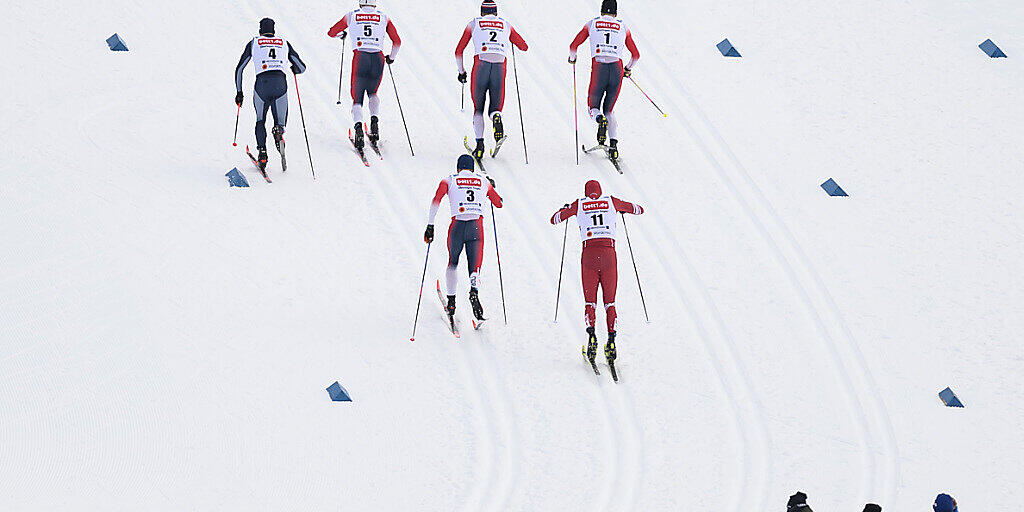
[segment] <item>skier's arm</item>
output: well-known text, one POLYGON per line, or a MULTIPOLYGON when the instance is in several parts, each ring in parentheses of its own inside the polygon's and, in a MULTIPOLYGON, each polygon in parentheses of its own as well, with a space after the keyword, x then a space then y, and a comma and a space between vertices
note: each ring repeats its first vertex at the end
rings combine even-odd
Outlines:
POLYGON ((440 183, 431 204, 428 216, 428 225, 433 225, 440 205, 442 200, 448 192, 448 180, 444 179, 440 183))
POLYGON ((550 219, 551 224, 557 224, 567 220, 577 214, 578 206, 578 199, 570 205, 559 210, 550 219))
POLYGON ((498 194, 493 186, 489 184, 487 194, 488 198, 494 206, 498 208, 502 208, 503 204, 503 200, 498 194))
POLYGON ((246 46, 236 67, 235 76, 236 88, 236 92, 242 92, 242 86, 244 70, 251 59, 252 54, 251 49, 252 43, 246 44, 246 46))
POLYGON ((634 215, 640 215, 644 213, 644 209, 639 205, 638 205, 612 197, 613 204, 617 212, 633 214, 634 215))
POLYGON ((471 39, 472 35, 472 21, 466 27, 460 40, 455 50, 455 58, 460 74, 465 73, 466 71, 464 65, 463 54, 471 39))
POLYGON ((588 39, 589 35, 589 23, 584 26, 570 45, 570 61, 575 62, 577 54, 578 47, 582 44, 588 39))
POLYGON ((288 46, 288 54, 289 60, 292 64, 292 69, 293 73, 297 74, 301 74, 306 70, 306 66, 292 46, 289 41, 288 46))
POLYGON ((626 43, 627 48, 631 54, 631 61, 626 67, 630 69, 634 68, 640 57, 640 53, 632 37, 631 31, 627 30, 626 43))
POLYGON ((401 39, 393 22, 389 18, 386 30, 392 42, 392 49, 389 58, 393 61, 396 57, 398 52, 401 45, 401 39))
POLYGON ((519 33, 512 27, 510 36, 510 40, 516 47, 522 51, 528 51, 528 45, 519 33))
POLYGON ((333 26, 329 29, 328 34, 329 37, 337 37, 348 28, 348 17, 350 16, 346 15, 333 26))

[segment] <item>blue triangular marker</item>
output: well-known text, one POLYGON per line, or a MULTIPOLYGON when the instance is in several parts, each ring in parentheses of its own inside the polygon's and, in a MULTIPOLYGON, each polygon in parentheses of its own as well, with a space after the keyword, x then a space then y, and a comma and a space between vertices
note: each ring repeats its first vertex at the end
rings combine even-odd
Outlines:
POLYGON ((939 393, 939 397, 947 407, 953 407, 964 408, 963 404, 949 387, 947 387, 939 393))
POLYGON ((225 175, 228 179, 229 185, 232 187, 249 187, 249 184, 244 176, 239 172, 237 168, 234 168, 225 175))
POLYGON ((125 43, 118 34, 115 34, 110 37, 106 41, 111 51, 129 51, 125 43))
POLYGON ((978 46, 991 58, 1007 58, 1006 54, 990 39, 988 39, 978 46))
POLYGON ((336 382, 327 388, 327 390, 332 400, 337 402, 344 401, 351 402, 352 400, 350 396, 346 390, 341 386, 339 382, 336 382))
POLYGON ((742 57, 741 56, 737 49, 731 44, 727 38, 721 42, 717 44, 717 47, 724 57, 729 57, 742 57))
POLYGON ((835 180, 831 178, 824 182, 821 186, 830 196, 837 197, 846 197, 849 195, 834 181, 835 180))

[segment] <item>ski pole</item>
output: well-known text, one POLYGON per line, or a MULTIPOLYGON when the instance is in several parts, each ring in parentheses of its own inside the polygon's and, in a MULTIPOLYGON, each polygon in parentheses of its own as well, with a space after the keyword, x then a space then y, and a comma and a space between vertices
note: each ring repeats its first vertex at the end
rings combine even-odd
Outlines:
POLYGON ((516 89, 522 133, 524 144, 524 152, 525 162, 528 166, 528 153, 525 132, 525 127, 523 119, 523 115, 520 91, 517 72, 515 47, 513 45, 512 50, 514 76, 516 84, 516 89))
POLYGON ((415 341, 415 335, 418 322, 418 317, 422 300, 422 296, 425 280, 425 276, 429 259, 431 245, 428 243, 427 248, 425 262, 420 286, 419 295, 414 322, 413 333, 410 341, 415 341))
POLYGON ((316 179, 314 167, 310 149, 307 130, 301 101, 301 97, 297 80, 297 75, 292 74, 295 82, 296 94, 300 110, 300 117, 302 121, 303 128, 307 149, 307 153, 310 163, 312 176, 314 180, 316 179))
POLYGON ((234 132, 233 146, 237 147, 237 133, 239 122, 241 105, 238 105, 238 108, 236 114, 236 122, 234 132))
POLYGON ((623 222, 623 226, 630 252, 631 257, 633 264, 642 303, 646 319, 649 324, 650 322, 643 294, 636 263, 632 248, 624 214, 620 212, 623 222))
POLYGON ((576 164, 579 165, 579 152, 580 148, 579 139, 578 116, 577 93, 576 65, 574 61, 573 66, 573 85, 574 107, 575 138, 576 160, 576 164))
POLYGON ((564 265, 564 258, 566 246, 567 235, 568 225, 567 221, 566 224, 563 236, 563 241, 562 254, 560 262, 560 269, 557 292, 556 293, 556 304, 554 322, 557 323, 559 301, 560 297, 560 289, 562 280, 564 265))
POLYGON ((668 117, 666 113, 657 105, 643 89, 636 83, 634 79, 630 75, 629 79, 637 88, 647 99, 664 117, 668 117))
POLYGON ((396 95, 396 100, 398 104, 403 124, 406 134, 412 156, 415 156, 408 129, 401 104, 397 88, 392 69, 390 62, 388 68, 396 95))
POLYGON ((341 63, 339 69, 339 78, 338 97, 337 104, 341 106, 341 102, 343 83, 343 75, 345 56, 345 51, 346 39, 342 38, 343 44, 341 55, 341 63))
POLYGON ((499 281, 501 292, 503 312, 505 324, 507 325, 507 313, 506 309, 502 275, 500 259, 500 250, 498 244, 498 239, 496 227, 496 221, 494 205, 491 203, 492 219, 492 225, 494 232, 496 253, 499 276, 499 281))
POLYGON ((462 83, 462 91, 461 102, 461 106, 460 108, 463 113, 464 111, 465 87, 465 83, 462 83))

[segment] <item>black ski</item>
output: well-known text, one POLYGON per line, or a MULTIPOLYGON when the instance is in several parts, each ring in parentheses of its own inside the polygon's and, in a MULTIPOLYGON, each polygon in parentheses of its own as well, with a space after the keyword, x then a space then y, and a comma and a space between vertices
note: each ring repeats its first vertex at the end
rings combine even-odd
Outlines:
POLYGON ((350 128, 348 135, 350 142, 353 147, 353 149, 357 154, 364 165, 364 166, 368 167, 370 166, 369 162, 366 157, 365 152, 365 148, 359 148, 356 144, 350 128))
POLYGON ((586 347, 584 345, 582 353, 584 360, 588 362, 592 368, 595 374, 599 376, 600 372, 595 359, 590 359, 587 354, 586 347))
POLYGON ((582 149, 585 154, 589 154, 600 149, 604 151, 606 157, 612 164, 617 171, 621 174, 623 174, 619 158, 613 158, 610 153, 610 147, 606 145, 599 145, 589 148, 583 145, 582 149))
POLYGON ((379 144, 379 140, 371 140, 373 139, 369 140, 369 144, 372 150, 376 153, 380 160, 383 160, 383 156, 381 152, 379 144))
POLYGON ((443 311, 448 322, 449 329, 456 339, 461 339, 461 335, 458 328, 458 323, 455 316, 447 313, 447 301, 440 287, 440 281, 436 280, 436 287, 437 295, 441 304, 443 311))
POLYGON ((609 361, 608 364, 613 380, 613 381, 617 383, 619 379, 618 378, 616 369, 613 361, 609 361))
POLYGON ((474 153, 474 148, 470 146, 468 141, 468 137, 464 137, 464 145, 470 155, 472 155, 482 173, 487 174, 486 169, 481 159, 477 157, 474 153))
POLYGON ((275 138, 276 147, 281 157, 282 168, 282 172, 286 172, 287 168, 286 158, 285 153, 285 142, 283 137, 279 139, 275 138))
POLYGON ((267 173, 265 164, 261 165, 258 161, 257 158, 252 155, 248 145, 247 145, 245 150, 247 154, 259 171, 267 183, 273 183, 267 173))

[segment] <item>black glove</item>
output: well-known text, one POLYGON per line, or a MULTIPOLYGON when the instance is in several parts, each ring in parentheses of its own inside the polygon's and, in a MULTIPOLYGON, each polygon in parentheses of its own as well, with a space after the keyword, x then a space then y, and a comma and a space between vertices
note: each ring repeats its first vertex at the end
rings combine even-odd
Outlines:
POLYGON ((880 506, 876 504, 866 504, 864 510, 864 512, 882 512, 882 510, 880 506))
POLYGON ((236 91, 235 101, 236 105, 240 107, 243 103, 244 100, 244 96, 242 92, 238 91, 237 93, 236 91))
POLYGON ((575 64, 577 60, 576 57, 571 56, 568 58, 568 62, 571 64, 575 64))
POLYGON ((343 40, 347 37, 347 33, 346 31, 342 31, 339 35, 338 37, 343 40))
POLYGON ((627 78, 631 76, 631 69, 627 67, 624 69, 623 77, 627 78))
POLYGON ((461 72, 458 76, 458 81, 463 84, 467 83, 467 76, 468 76, 466 72, 461 72))
POLYGON ((486 177, 486 178, 489 182, 491 186, 491 187, 496 189, 496 184, 494 180, 489 176, 486 177))
POLYGON ((567 209, 571 208, 571 205, 567 203, 563 205, 563 209, 567 209))
POLYGON ((386 56, 385 59, 386 63, 389 65, 394 63, 395 61, 395 59, 390 56, 386 56))
POLYGON ((424 235, 424 241, 429 244, 434 240, 434 225, 427 225, 424 235))
POLYGON ((297 65, 293 64, 291 66, 291 70, 295 75, 300 74, 303 72, 297 65))

